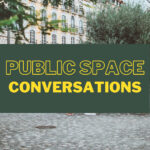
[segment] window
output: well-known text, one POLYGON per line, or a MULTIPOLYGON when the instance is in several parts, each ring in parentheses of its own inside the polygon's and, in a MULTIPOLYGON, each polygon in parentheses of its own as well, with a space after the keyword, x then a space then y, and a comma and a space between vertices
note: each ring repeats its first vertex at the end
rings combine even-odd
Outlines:
POLYGON ((62 44, 66 44, 66 37, 64 36, 62 36, 62 44))
POLYGON ((71 44, 75 44, 75 38, 73 37, 71 37, 71 44))
POLYGON ((42 33, 42 44, 47 44, 47 37, 45 33, 42 33))
POLYGON ((42 11, 42 20, 45 21, 47 17, 46 10, 44 8, 42 11))
POLYGON ((53 12, 52 15, 52 20, 57 20, 57 16, 55 12, 53 12))
POLYGON ((35 8, 36 7, 32 6, 30 8, 30 15, 35 16, 35 8))
POLYGON ((62 27, 65 28, 66 26, 66 16, 64 15, 62 15, 62 27))
POLYGON ((84 15, 84 12, 83 5, 80 1, 79 8, 79 13, 80 15, 84 15))
POLYGON ((52 34, 52 44, 57 44, 57 38, 56 34, 52 34))
POLYGON ((35 44, 35 31, 34 30, 30 30, 30 42, 31 44, 35 44))
POLYGON ((59 25, 57 21, 56 22, 57 18, 57 15, 54 11, 52 14, 52 21, 54 21, 54 29, 58 29, 58 25, 59 25))
POLYGON ((74 16, 71 16, 71 28, 75 28, 75 20, 74 16))
POLYGON ((81 19, 79 22, 79 33, 83 34, 83 21, 81 19))

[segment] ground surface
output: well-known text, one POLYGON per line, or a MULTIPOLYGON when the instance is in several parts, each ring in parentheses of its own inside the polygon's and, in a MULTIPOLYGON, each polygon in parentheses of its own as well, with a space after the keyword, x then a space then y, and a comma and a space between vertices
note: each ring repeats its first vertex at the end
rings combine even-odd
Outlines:
POLYGON ((0 114, 0 150, 150 150, 150 115, 143 116, 133 115, 107 114, 103 114, 95 116, 91 116, 81 115, 77 114, 73 116, 67 116, 64 114, 0 114), (56 128, 43 129, 35 128, 38 126, 50 126, 48 125, 56 126, 56 128))

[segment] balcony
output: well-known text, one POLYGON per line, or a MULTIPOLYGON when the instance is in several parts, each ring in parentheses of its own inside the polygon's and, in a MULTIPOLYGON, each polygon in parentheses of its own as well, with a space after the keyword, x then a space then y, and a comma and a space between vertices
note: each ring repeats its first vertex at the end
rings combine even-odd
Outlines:
POLYGON ((70 26, 69 28, 69 32, 73 34, 78 34, 78 27, 76 26, 70 26))
POLYGON ((84 35, 84 31, 83 27, 80 27, 79 29, 79 33, 80 35, 84 35))
POLYGON ((61 25, 61 31, 64 32, 68 32, 69 28, 68 29, 68 24, 63 22, 61 25))
POLYGON ((51 20, 51 26, 50 24, 51 28, 51 29, 56 30, 60 29, 59 28, 59 21, 57 20, 51 20))

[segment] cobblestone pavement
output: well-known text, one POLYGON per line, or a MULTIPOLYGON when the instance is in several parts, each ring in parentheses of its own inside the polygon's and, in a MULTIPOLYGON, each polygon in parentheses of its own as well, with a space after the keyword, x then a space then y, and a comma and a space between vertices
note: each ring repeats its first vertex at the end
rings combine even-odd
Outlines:
POLYGON ((0 114, 0 150, 150 150, 150 115, 141 116, 128 114, 102 114, 95 116, 88 116, 80 114, 76 114, 73 116, 67 116, 64 114, 7 114, 3 113, 5 114, 0 114), (50 125, 56 126, 56 128, 48 129, 39 129, 35 127, 39 126, 48 126, 50 125))

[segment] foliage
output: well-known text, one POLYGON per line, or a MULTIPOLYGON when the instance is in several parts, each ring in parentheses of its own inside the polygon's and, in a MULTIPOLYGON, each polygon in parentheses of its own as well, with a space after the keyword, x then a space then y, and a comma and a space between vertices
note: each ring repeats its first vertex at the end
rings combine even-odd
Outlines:
POLYGON ((72 27, 68 28, 69 32, 74 33, 78 32, 77 31, 77 28, 73 28, 72 27))
POLYGON ((0 5, 0 32, 4 32, 6 28, 7 29, 8 29, 15 33, 16 38, 16 42, 17 44, 20 40, 24 39, 28 40, 27 39, 25 36, 25 32, 24 32, 26 28, 27 28, 31 25, 35 25, 37 22, 38 21, 36 17, 31 15, 30 14, 30 7, 26 6, 25 4, 20 2, 20 0, 1 0, 0 5), (27 22, 25 26, 24 25, 24 21, 26 21, 27 22))
POLYGON ((15 16, 8 18, 10 19, 5 19, 0 21, 0 29, 2 32, 2 26, 8 26, 12 24, 14 22, 18 20, 18 18, 16 14, 15 16))
POLYGON ((61 27, 61 31, 64 32, 68 32, 69 28, 68 30, 68 27, 61 27))
POLYGON ((87 42, 93 43, 122 44, 150 44, 150 12, 148 11, 144 11, 141 7, 140 5, 136 5, 126 4, 127 5, 122 5, 119 7, 113 7, 109 5, 105 7, 101 8, 101 11, 92 13, 87 17, 88 35, 89 41, 87 42))

